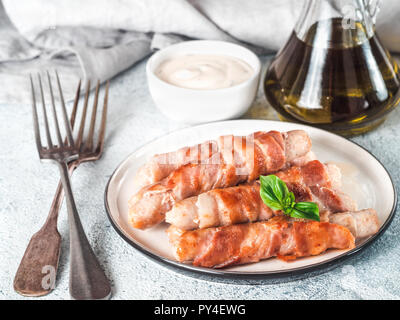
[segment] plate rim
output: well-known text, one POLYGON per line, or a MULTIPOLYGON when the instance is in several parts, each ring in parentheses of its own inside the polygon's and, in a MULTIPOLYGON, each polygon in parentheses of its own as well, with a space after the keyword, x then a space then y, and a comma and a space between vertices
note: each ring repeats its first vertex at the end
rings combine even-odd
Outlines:
MULTIPOLYGON (((364 147, 353 141, 337 134, 323 129, 302 124, 295 123, 294 125, 315 130, 334 135, 337 138, 345 140, 359 147, 372 156, 388 175, 393 190, 394 200, 391 210, 387 218, 377 233, 364 240, 362 244, 348 251, 346 251, 330 259, 304 266, 284 270, 243 272, 239 271, 226 271, 223 269, 218 269, 199 267, 184 263, 178 262, 156 254, 144 248, 129 238, 119 226, 112 216, 107 199, 108 195, 109 186, 116 172, 127 159, 144 147, 164 136, 155 138, 134 150, 119 163, 109 178, 104 191, 104 201, 105 209, 108 219, 118 235, 140 253, 154 261, 158 264, 172 269, 177 272, 180 270, 188 271, 191 276, 198 274, 228 279, 236 280, 266 279, 288 277, 312 272, 318 270, 328 269, 334 265, 339 265, 350 258, 355 256, 363 251, 367 248, 374 242, 379 239, 391 224, 396 213, 398 200, 396 187, 393 181, 391 174, 377 157, 364 147)), ((247 121, 251 122, 262 121, 276 123, 283 123, 281 121, 258 119, 235 119, 237 120, 221 121, 208 123, 182 128, 169 132, 167 135, 187 129, 193 129, 213 124, 230 123, 234 122, 247 121)))

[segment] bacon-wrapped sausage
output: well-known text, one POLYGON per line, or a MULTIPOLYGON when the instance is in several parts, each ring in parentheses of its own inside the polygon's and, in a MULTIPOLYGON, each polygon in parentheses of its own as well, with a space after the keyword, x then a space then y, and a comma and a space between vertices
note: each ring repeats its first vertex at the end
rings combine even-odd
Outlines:
POLYGON ((215 141, 208 141, 203 143, 189 147, 185 147, 173 152, 154 155, 149 161, 138 170, 134 178, 134 187, 138 189, 148 185, 152 184, 161 180, 168 176, 172 172, 181 166, 190 163, 201 163, 210 157, 215 153, 218 152, 218 143, 215 141))
MULTIPOLYGON (((170 211, 166 213, 166 221, 182 229, 186 230, 231 225, 233 224, 267 220, 282 213, 273 210, 264 204, 260 196, 260 188, 259 181, 255 182, 223 189, 215 189, 190 198, 185 199, 176 203, 170 211)), ((288 185, 289 190, 293 192, 297 201, 313 201, 319 204, 320 212, 342 212, 356 209, 353 201, 349 201, 347 197, 332 188, 333 187, 332 180, 329 173, 333 171, 332 165, 326 166, 316 159, 301 167, 292 167, 286 170, 274 173, 279 177, 288 185)), ((335 176, 333 180, 337 180, 335 176)))
POLYGON ((156 225, 164 220, 166 212, 170 210, 176 202, 217 188, 224 188, 234 186, 240 183, 253 181, 262 175, 278 171, 297 159, 306 155, 311 150, 311 140, 303 130, 296 130, 285 133, 275 131, 265 132, 257 132, 253 135, 248 137, 240 137, 228 136, 223 138, 219 143, 220 150, 209 158, 204 163, 198 164, 190 163, 182 166, 175 170, 166 178, 159 182, 143 188, 129 200, 130 213, 130 220, 133 227, 143 229, 156 225))
POLYGON ((366 209, 358 211, 351 211, 332 214, 329 217, 329 222, 341 225, 349 229, 352 233, 356 239, 364 238, 374 234, 379 231, 379 222, 378 218, 377 213, 374 209, 366 209))
POLYGON ((205 267, 222 268, 230 265, 254 262, 273 257, 278 257, 285 260, 291 260, 302 257, 317 255, 331 248, 338 249, 350 249, 354 247, 354 238, 350 231, 345 227, 327 222, 305 221, 299 221, 281 216, 275 217, 268 221, 234 225, 222 227, 202 229, 191 231, 184 231, 173 226, 169 227, 168 234, 176 259, 181 262, 188 261, 193 261, 193 265, 205 267))

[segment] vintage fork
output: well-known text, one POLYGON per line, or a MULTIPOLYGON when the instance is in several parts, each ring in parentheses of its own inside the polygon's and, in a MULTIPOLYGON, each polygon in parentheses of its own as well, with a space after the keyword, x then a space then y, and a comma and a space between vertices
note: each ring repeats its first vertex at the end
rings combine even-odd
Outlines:
MULTIPOLYGON (((70 281, 69 285, 72 298, 79 299, 105 299, 109 297, 111 293, 111 288, 109 282, 102 269, 87 239, 80 221, 73 196, 69 176, 69 172, 75 166, 79 164, 79 150, 83 151, 82 155, 85 154, 89 157, 97 157, 93 152, 93 141, 99 84, 97 85, 95 101, 92 113, 92 117, 87 140, 83 143, 83 137, 87 106, 88 90, 85 99, 85 105, 82 114, 81 123, 76 141, 73 137, 71 125, 68 119, 58 74, 56 73, 57 84, 60 96, 62 117, 67 136, 65 142, 61 137, 61 133, 56 109, 54 99, 53 91, 49 74, 47 74, 50 92, 53 118, 58 145, 54 144, 51 137, 41 79, 39 74, 38 79, 41 96, 45 132, 47 143, 47 147, 43 147, 40 135, 35 93, 32 77, 31 76, 33 118, 36 143, 40 159, 53 161, 57 164, 60 170, 62 184, 66 197, 69 224, 70 234, 70 281), (72 161, 76 163, 72 163, 68 169, 68 164, 72 161)), ((106 117, 106 109, 103 108, 102 122, 99 140, 104 140, 104 132, 106 117)), ((97 155, 101 154, 103 143, 100 143, 95 150, 97 155)), ((79 88, 76 96, 79 96, 79 88)), ((107 102, 107 94, 104 101, 107 102)), ((75 117, 74 111, 72 116, 75 117)))
MULTIPOLYGON (((14 290, 21 295, 36 297, 46 295, 54 289, 59 259, 61 243, 61 237, 58 231, 57 226, 58 216, 64 196, 62 184, 60 180, 47 218, 41 229, 32 236, 21 261, 14 279, 14 290)), ((104 145, 108 100, 108 94, 109 82, 107 82, 105 90, 101 121, 97 145, 90 149, 86 148, 79 151, 79 158, 73 161, 68 164, 69 173, 71 176, 73 172, 81 163, 89 161, 96 161, 101 157, 104 145)), ((71 127, 74 127, 77 110, 80 97, 81 86, 81 82, 79 82, 74 101, 71 117, 71 127)), ((91 123, 95 124, 96 118, 96 112, 98 100, 100 83, 97 82, 94 99, 91 123)), ((90 80, 87 81, 86 90, 83 107, 82 120, 86 118, 90 88, 90 80)), ((80 126, 82 131, 84 126, 82 122, 80 126)))

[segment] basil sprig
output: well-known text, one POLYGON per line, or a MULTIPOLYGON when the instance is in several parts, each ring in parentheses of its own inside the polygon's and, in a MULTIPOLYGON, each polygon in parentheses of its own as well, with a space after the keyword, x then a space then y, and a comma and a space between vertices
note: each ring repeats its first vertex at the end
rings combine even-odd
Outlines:
POLYGON ((319 210, 318 205, 313 202, 295 202, 295 197, 293 193, 289 191, 287 185, 279 178, 275 175, 270 175, 266 176, 260 176, 261 187, 260 190, 260 195, 263 201, 267 206, 276 211, 280 210, 287 215, 291 217, 320 221, 319 210))

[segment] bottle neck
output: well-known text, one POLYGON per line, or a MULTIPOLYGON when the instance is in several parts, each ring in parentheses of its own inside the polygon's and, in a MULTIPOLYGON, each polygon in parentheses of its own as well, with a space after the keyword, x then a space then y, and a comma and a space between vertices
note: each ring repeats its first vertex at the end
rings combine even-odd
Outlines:
POLYGON ((331 29, 329 25, 329 21, 334 21, 336 29, 339 21, 341 22, 341 28, 349 35, 344 37, 344 46, 349 46, 350 35, 356 35, 354 39, 357 44, 368 39, 374 35, 375 31, 374 23, 379 10, 379 0, 308 0, 304 2, 302 11, 296 24, 294 30, 298 38, 303 41, 306 41, 309 33, 313 26, 318 25, 322 28, 320 36, 327 41, 329 36, 322 34, 323 31, 327 32, 331 29))

